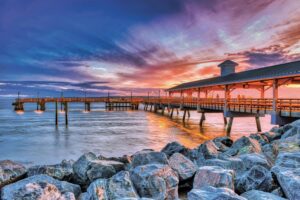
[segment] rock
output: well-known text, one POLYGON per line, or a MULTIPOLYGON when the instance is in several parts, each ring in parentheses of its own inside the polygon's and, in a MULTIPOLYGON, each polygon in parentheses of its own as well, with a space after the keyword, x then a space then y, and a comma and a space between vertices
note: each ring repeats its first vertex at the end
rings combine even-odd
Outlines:
POLYGON ((270 169, 271 168, 271 164, 269 163, 264 155, 255 153, 250 153, 252 154, 243 154, 238 157, 243 161, 243 164, 245 168, 245 170, 249 170, 251 168, 256 165, 259 165, 265 167, 266 169, 270 169))
POLYGON ((175 141, 170 143, 169 143, 160 151, 164 153, 169 157, 171 156, 175 153, 180 153, 186 156, 187 156, 187 155, 189 151, 190 150, 179 143, 175 141))
POLYGON ((1 193, 1 200, 26 199, 74 199, 80 196, 81 190, 79 185, 77 185, 63 181, 60 181, 46 175, 35 175, 37 176, 32 176, 14 183, 6 186, 2 188, 1 193))
POLYGON ((283 132, 282 131, 276 132, 278 131, 274 132, 270 131, 271 132, 266 132, 261 134, 265 137, 266 137, 269 142, 273 142, 272 141, 280 139, 283 132))
POLYGON ((130 172, 132 181, 138 193, 141 197, 145 197, 150 198, 161 200, 167 199, 168 200, 173 200, 178 198, 178 185, 179 181, 177 175, 168 165, 154 164, 149 164, 147 165, 143 165, 135 168, 130 172))
POLYGON ((233 144, 224 154, 229 156, 233 156, 242 154, 253 153, 261 153, 261 147, 258 141, 254 139, 252 139, 248 137, 242 136, 244 137, 242 137, 234 142, 233 144))
POLYGON ((148 151, 142 151, 135 153, 132 157, 132 162, 131 164, 133 168, 134 168, 141 165, 154 164, 164 164, 168 165, 168 159, 165 153, 160 152, 148 151))
POLYGON ((283 134, 281 138, 284 139, 288 138, 289 137, 295 136, 297 133, 299 136, 300 132, 300 126, 294 126, 291 128, 283 134))
POLYGON ((60 180, 70 181, 72 179, 73 175, 73 166, 74 161, 71 161, 63 160, 61 164, 51 165, 41 165, 33 166, 29 168, 27 174, 28 176, 32 176, 41 174, 45 174, 54 178, 60 180))
POLYGON ((240 158, 230 157, 229 158, 219 159, 209 159, 204 161, 201 166, 198 167, 205 166, 218 166, 222 168, 230 170, 234 170, 236 173, 240 173, 244 172, 245 168, 243 162, 240 158))
POLYGON ((80 184, 83 185, 87 185, 93 181, 99 178, 109 178, 119 171, 124 169, 124 164, 120 162, 115 161, 103 160, 99 160, 94 153, 87 153, 82 156, 74 163, 73 168, 74 173, 75 177, 75 182, 80 184))
POLYGON ((205 166, 199 168, 194 178, 193 187, 195 189, 199 189, 205 186, 221 187, 225 187, 234 190, 234 177, 235 175, 233 170, 229 170, 216 166, 205 166))
POLYGON ((203 187, 200 189, 195 189, 191 190, 188 194, 188 200, 248 200, 243 197, 239 196, 230 189, 226 188, 217 188, 209 186, 205 186, 207 187, 203 187))
POLYGON ((253 139, 257 140, 260 144, 261 146, 266 144, 270 142, 269 141, 267 138, 267 136, 266 138, 263 134, 257 133, 256 134, 252 134, 249 136, 252 140, 253 139))
POLYGON ((4 161, 0 161, 0 189, 4 186, 11 183, 16 181, 19 180, 25 176, 26 172, 26 168, 22 165, 18 163, 8 160, 2 160, 4 161))
POLYGON ((275 175, 284 193, 287 198, 293 200, 300 199, 300 192, 299 194, 300 188, 300 152, 297 152, 293 153, 280 153, 277 158, 275 165, 271 170, 275 175))
POLYGON ((284 198, 285 197, 284 193, 280 187, 279 187, 275 189, 271 192, 273 194, 284 198))
POLYGON ((213 140, 214 143, 217 147, 219 151, 223 152, 227 150, 228 150, 228 148, 232 146, 233 142, 229 137, 225 136, 223 137, 218 137, 214 139, 213 140))
POLYGON ((267 144, 263 146, 262 145, 262 150, 264 155, 270 164, 271 163, 273 165, 275 161, 278 154, 278 144, 274 142, 271 144, 267 144))
POLYGON ((283 138, 277 141, 276 141, 278 145, 278 151, 279 153, 284 152, 299 152, 300 150, 300 134, 298 134, 285 138, 283 138))
POLYGON ((125 171, 121 171, 109 179, 108 180, 104 179, 99 179, 95 181, 89 186, 87 190, 87 194, 83 197, 86 199, 103 199, 118 200, 124 198, 138 198, 138 196, 134 188, 129 176, 129 172, 125 171))
POLYGON ((108 158, 101 155, 99 156, 98 157, 99 160, 104 160, 115 161, 120 162, 124 164, 128 164, 131 163, 131 157, 127 155, 123 155, 122 157, 108 157, 108 158))
POLYGON ((241 196, 244 197, 249 200, 287 200, 283 198, 278 196, 271 193, 269 193, 257 190, 251 190, 249 191, 248 191, 242 194, 241 196))
POLYGON ((179 179, 183 181, 189 179, 194 176, 195 172, 197 171, 197 167, 196 166, 193 162, 183 155, 179 153, 175 153, 170 157, 169 162, 169 166, 175 171, 176 171, 179 177, 179 179))
POLYGON ((200 153, 199 156, 202 156, 206 159, 217 158, 219 153, 218 148, 213 141, 206 141, 206 142, 200 145, 198 149, 199 153, 200 153))
POLYGON ((237 179, 236 187, 236 191, 239 193, 243 193, 250 190, 259 190, 268 192, 272 191, 275 187, 274 180, 273 180, 271 172, 261 166, 257 165, 255 166, 254 166, 242 176, 237 179))

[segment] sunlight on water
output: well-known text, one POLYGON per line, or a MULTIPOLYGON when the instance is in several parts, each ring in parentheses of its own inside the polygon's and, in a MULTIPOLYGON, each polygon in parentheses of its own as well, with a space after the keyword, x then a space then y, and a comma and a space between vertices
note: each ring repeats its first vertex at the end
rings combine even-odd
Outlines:
MULTIPOLYGON (((132 154, 140 150, 149 148, 159 150, 171 141, 177 141, 188 147, 193 148, 207 140, 219 136, 224 136, 225 132, 222 115, 220 114, 208 114, 203 128, 199 128, 200 113, 191 112, 191 116, 183 126, 182 120, 182 111, 171 120, 166 116, 143 111, 142 107, 139 111, 105 111, 104 104, 92 104, 92 112, 84 112, 84 104, 69 104, 69 126, 65 128, 64 121, 64 112, 58 115, 59 119, 59 126, 55 127, 55 113, 54 104, 46 104, 46 112, 37 111, 34 104, 25 104, 25 112, 14 112, 11 104, 12 100, 1 100, 0 102, 0 145, 1 149, 0 160, 7 159, 19 161, 29 165, 36 164, 50 164, 57 163, 64 159, 76 159, 81 155, 86 152, 92 151, 98 155, 111 156, 121 156, 125 154, 132 154)), ((254 118, 242 118, 234 120, 232 135, 233 140, 256 131, 256 127, 254 118)), ((271 128, 269 116, 262 119, 262 128, 266 131, 271 128)))

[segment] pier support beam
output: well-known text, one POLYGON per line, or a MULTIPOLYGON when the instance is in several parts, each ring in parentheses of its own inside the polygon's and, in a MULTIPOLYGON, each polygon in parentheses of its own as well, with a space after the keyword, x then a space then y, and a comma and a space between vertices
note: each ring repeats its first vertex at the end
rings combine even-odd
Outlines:
POLYGON ((260 119, 257 115, 255 118, 256 121, 257 131, 260 132, 262 131, 260 120, 260 119))
POLYGON ((183 120, 182 118, 183 122, 185 122, 187 111, 188 110, 184 109, 183 120))
POLYGON ((66 102, 64 103, 65 113, 65 125, 68 126, 68 103, 66 102))
POLYGON ((201 128, 203 126, 203 122, 204 122, 206 118, 205 117, 205 112, 201 112, 201 116, 199 124, 201 128))
POLYGON ((91 110, 90 102, 85 102, 85 110, 86 112, 90 112, 91 110))
POLYGON ((229 138, 230 136, 231 130, 233 122, 234 117, 229 117, 229 121, 227 125, 226 132, 226 134, 229 138))
POLYGON ((171 120, 173 117, 174 108, 171 108, 170 115, 171 120))
POLYGON ((55 105, 55 124, 57 127, 58 123, 58 103, 56 100, 55 105))

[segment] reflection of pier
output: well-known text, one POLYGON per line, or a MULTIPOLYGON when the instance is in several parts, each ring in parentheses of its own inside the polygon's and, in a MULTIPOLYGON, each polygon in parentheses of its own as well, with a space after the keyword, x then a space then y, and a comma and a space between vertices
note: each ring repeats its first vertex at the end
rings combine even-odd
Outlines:
POLYGON ((123 97, 66 98, 18 98, 14 104, 16 110, 24 110, 24 103, 37 103, 40 110, 46 110, 45 104, 49 102, 60 103, 64 105, 66 112, 66 124, 67 122, 67 115, 68 103, 75 102, 84 102, 86 112, 91 110, 90 104, 100 102, 105 103, 108 110, 112 110, 115 108, 129 108, 134 110, 138 109, 139 104, 144 103, 144 110, 156 112, 160 111, 163 113, 167 110, 169 116, 172 118, 175 112, 183 111, 183 122, 190 116, 190 111, 196 111, 201 114, 199 123, 201 127, 206 119, 205 113, 223 113, 225 126, 227 124, 227 133, 230 133, 234 118, 241 117, 254 117, 256 121, 258 131, 262 131, 259 118, 270 113, 273 124, 283 125, 299 118, 300 118, 300 99, 285 99, 279 98, 279 86, 290 85, 300 85, 300 61, 253 70, 235 73, 235 68, 238 64, 231 61, 225 61, 218 66, 221 68, 221 76, 208 79, 185 83, 172 88, 168 89, 169 96, 165 97, 135 97, 131 96, 123 97), (251 98, 238 96, 232 99, 232 91, 241 89, 245 90, 254 89, 259 92, 259 98, 251 98), (267 90, 272 90, 271 98, 266 98, 265 94, 267 90), (214 92, 222 93, 222 97, 208 95, 214 92))

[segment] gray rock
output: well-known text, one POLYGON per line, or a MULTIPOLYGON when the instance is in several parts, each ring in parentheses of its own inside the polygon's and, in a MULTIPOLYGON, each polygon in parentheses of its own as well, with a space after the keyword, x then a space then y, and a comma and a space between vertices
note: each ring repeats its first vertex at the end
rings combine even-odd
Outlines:
POLYGON ((22 165, 18 163, 8 160, 2 160, 4 161, 0 161, 0 188, 6 185, 16 181, 19 180, 25 176, 26 172, 26 168, 22 165))
POLYGON ((287 199, 278 196, 271 193, 269 193, 257 190, 252 190, 248 191, 242 194, 241 196, 244 197, 249 200, 285 200, 287 199))
POLYGON ((35 176, 32 176, 12 184, 6 186, 2 188, 1 193, 1 200, 10 200, 33 199, 64 199, 62 198, 70 199, 74 199, 80 196, 81 190, 79 185, 77 185, 63 181, 60 181, 46 175, 39 175, 35 176))
POLYGON ((224 154, 229 156, 233 156, 242 154, 253 153, 261 153, 261 147, 258 141, 254 139, 252 139, 248 137, 242 136, 244 137, 242 137, 233 143, 233 144, 224 154))
POLYGON ((29 168, 27 174, 28 176, 32 176, 41 174, 45 174, 54 178, 60 180, 70 181, 72 179, 73 175, 73 165, 74 161, 70 160, 71 161, 63 160, 62 163, 54 165, 41 165, 33 166, 29 168))
POLYGON ((295 152, 297 153, 280 153, 277 158, 275 165, 271 170, 275 175, 284 193, 287 198, 293 200, 300 199, 300 192, 299 194, 300 188, 300 152, 295 152))
POLYGON ((217 188, 209 186, 205 187, 200 188, 202 189, 195 189, 191 190, 188 194, 188 200, 246 200, 245 198, 240 196, 235 193, 231 189, 225 188, 217 188))
POLYGON ((271 167, 271 164, 269 163, 264 155, 255 153, 250 153, 252 154, 243 154, 238 157, 243 161, 243 164, 245 168, 245 170, 249 170, 251 168, 256 165, 259 165, 264 167, 268 169, 272 168, 271 167))
POLYGON ((186 156, 187 156, 187 155, 189 151, 190 150, 179 143, 175 141, 170 143, 169 143, 160 151, 164 153, 169 157, 171 156, 175 153, 180 153, 186 156))
POLYGON ((77 160, 73 165, 73 169, 75 177, 75 182, 78 183, 82 185, 87 185, 93 181, 99 178, 109 178, 119 171, 124 169, 124 164, 120 162, 107 160, 99 160, 95 154, 91 153, 86 153, 77 160))
POLYGON ((169 162, 169 166, 175 171, 176 171, 179 176, 180 180, 185 180, 189 179, 194 176, 195 172, 197 171, 197 167, 196 166, 193 162, 183 155, 179 153, 175 153, 170 157, 169 162))
POLYGON ((146 150, 135 153, 132 157, 132 160, 131 164, 133 168, 134 168, 141 165, 154 164, 164 164, 168 165, 168 159, 165 153, 160 152, 148 151, 144 151, 146 150))
POLYGON ((206 186, 221 187, 225 187, 234 190, 234 177, 235 175, 233 170, 229 170, 216 166, 205 166, 199 168, 194 178, 193 187, 195 189, 199 189, 206 186))
POLYGON ((217 158, 219 153, 221 153, 217 150, 219 150, 217 146, 216 146, 214 142, 209 140, 210 141, 207 141, 199 146, 198 150, 199 154, 199 156, 203 156, 206 159, 217 158))
POLYGON ((173 200, 178 198, 178 185, 179 181, 177 175, 168 165, 154 164, 147 164, 149 165, 144 165, 134 168, 131 172, 131 179, 138 193, 141 197, 154 198, 152 199, 162 200, 166 199, 169 200, 173 200))
POLYGON ((87 194, 83 197, 86 199, 104 199, 117 200, 125 198, 138 198, 138 196, 131 181, 129 176, 129 172, 125 171, 121 171, 109 179, 99 179, 95 181, 89 186, 87 190, 87 194))
POLYGON ((284 139, 288 138, 289 137, 295 136, 296 134, 300 134, 300 126, 293 126, 293 127, 284 133, 281 138, 284 139))
POLYGON ((257 165, 255 166, 254 166, 242 176, 237 178, 236 189, 237 193, 243 193, 250 190, 259 190, 269 192, 276 188, 271 172, 261 166, 257 165))
POLYGON ((276 141, 278 144, 278 151, 279 153, 284 152, 300 152, 300 134, 295 134, 295 135, 280 139, 281 140, 276 141))

